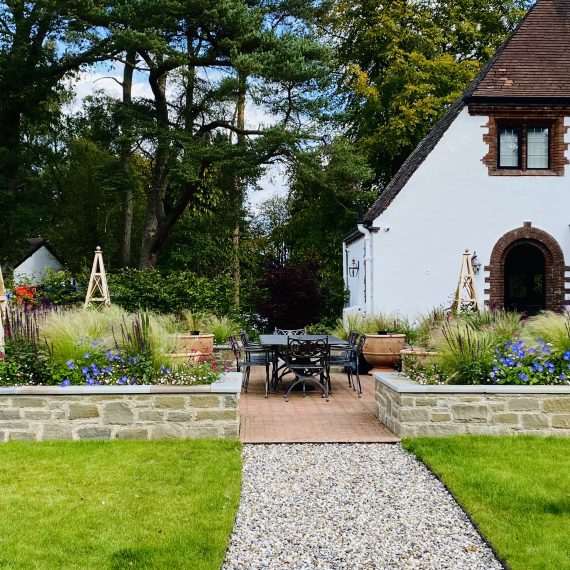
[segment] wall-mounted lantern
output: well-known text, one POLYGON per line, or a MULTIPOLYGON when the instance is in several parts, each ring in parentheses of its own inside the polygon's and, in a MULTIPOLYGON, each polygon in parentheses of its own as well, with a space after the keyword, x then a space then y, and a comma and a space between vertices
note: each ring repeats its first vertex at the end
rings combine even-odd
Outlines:
POLYGON ((477 257, 475 250, 471 259, 471 262, 473 269, 474 274, 477 275, 480 273, 481 265, 477 257))
POLYGON ((354 259, 353 258, 352 263, 348 269, 350 277, 355 277, 358 275, 359 271, 359 262, 358 262, 354 259))

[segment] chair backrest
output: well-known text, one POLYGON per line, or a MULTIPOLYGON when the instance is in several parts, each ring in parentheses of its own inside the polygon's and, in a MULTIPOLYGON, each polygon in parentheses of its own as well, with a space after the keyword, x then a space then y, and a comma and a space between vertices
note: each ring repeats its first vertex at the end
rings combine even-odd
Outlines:
POLYGON ((298 360, 309 360, 313 363, 320 363, 324 366, 329 355, 328 338, 308 340, 298 339, 292 337, 288 339, 287 352, 288 359, 292 361, 298 360))
POLYGON ((358 342, 355 347, 355 355, 357 359, 362 353, 363 349, 366 339, 367 338, 365 334, 362 334, 359 339, 358 342))
POLYGON ((241 352, 239 344, 236 337, 234 335, 230 335, 228 338, 228 342, 230 346, 230 347, 234 353, 236 360, 239 360, 241 357, 241 352))
POLYGON ((274 333, 274 334, 278 335, 297 336, 305 335, 306 334, 306 330, 305 328, 301 329, 283 329, 275 328, 274 333))
POLYGON ((246 331, 244 330, 243 329, 240 333, 240 338, 244 347, 246 347, 250 344, 250 340, 248 335, 246 331))
POLYGON ((357 338, 359 333, 357 331, 353 330, 351 330, 348 337, 347 341, 349 345, 349 346, 354 347, 356 343, 357 338))

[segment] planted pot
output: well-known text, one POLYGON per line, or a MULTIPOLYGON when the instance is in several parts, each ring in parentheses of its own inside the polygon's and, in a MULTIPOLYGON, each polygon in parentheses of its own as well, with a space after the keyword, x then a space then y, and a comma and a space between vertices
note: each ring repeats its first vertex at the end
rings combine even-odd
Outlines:
POLYGON ((181 354, 192 354, 196 356, 204 356, 209 357, 213 355, 214 338, 214 334, 201 334, 181 333, 177 335, 177 346, 176 353, 181 354))
POLYGON ((404 349, 400 352, 402 359, 402 372, 406 372, 406 363, 412 359, 417 362, 423 365, 432 357, 437 355, 439 353, 435 351, 429 351, 424 349, 418 348, 410 348, 408 349, 404 349))
POLYGON ((394 334, 367 334, 363 349, 363 355, 367 362, 373 367, 393 366, 401 360, 400 352, 404 349, 406 335, 393 333, 394 334))

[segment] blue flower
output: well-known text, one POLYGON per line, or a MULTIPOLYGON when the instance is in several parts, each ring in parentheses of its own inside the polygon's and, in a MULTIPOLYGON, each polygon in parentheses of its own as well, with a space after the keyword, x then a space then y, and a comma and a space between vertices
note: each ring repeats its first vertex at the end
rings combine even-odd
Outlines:
POLYGON ((128 382, 128 378, 126 376, 122 376, 117 382, 117 383, 123 385, 121 384, 126 384, 128 382))
POLYGON ((567 378, 566 374, 562 373, 561 373, 559 377, 559 379, 564 380, 567 378))
POLYGON ((94 385, 95 383, 94 379, 89 376, 88 378, 87 376, 86 384, 89 385, 94 385))
POLYGON ((563 355, 563 359, 567 361, 570 360, 570 351, 566 351, 563 355))
POLYGON ((89 374, 89 367, 83 367, 82 369, 82 373, 88 376, 89 374))
POLYGON ((89 343, 91 347, 93 347, 97 346, 98 342, 99 341, 94 341, 96 340, 92 341, 89 343))
POLYGON ((69 386, 71 383, 72 382, 68 379, 66 379, 60 383, 60 386, 63 387, 69 386))
POLYGON ((90 354, 89 353, 85 353, 84 356, 84 358, 88 359, 90 358, 90 354))
POLYGON ((75 365, 72 360, 68 360, 66 363, 66 364, 70 370, 74 370, 75 369, 75 365))
POLYGON ((529 379, 527 375, 521 372, 521 373, 518 374, 518 376, 522 381, 527 382, 529 379))
POLYGON ((91 366, 92 372, 94 376, 98 376, 99 374, 99 369, 95 363, 94 362, 91 366))

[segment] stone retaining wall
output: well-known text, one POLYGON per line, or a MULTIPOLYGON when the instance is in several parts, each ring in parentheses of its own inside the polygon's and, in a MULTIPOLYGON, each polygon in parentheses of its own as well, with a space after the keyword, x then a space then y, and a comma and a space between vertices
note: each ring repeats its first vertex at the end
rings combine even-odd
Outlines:
POLYGON ((197 438, 237 438, 239 431, 239 392, 241 380, 241 375, 228 383, 209 386, 175 387, 141 386, 117 387, 37 387, 0 389, 0 442, 15 440, 38 440, 140 439, 197 438))
POLYGON ((521 434, 544 435, 570 435, 570 386, 422 386, 397 374, 381 373, 376 375, 376 399, 379 419, 398 437, 473 434, 487 434, 506 435, 521 434))

